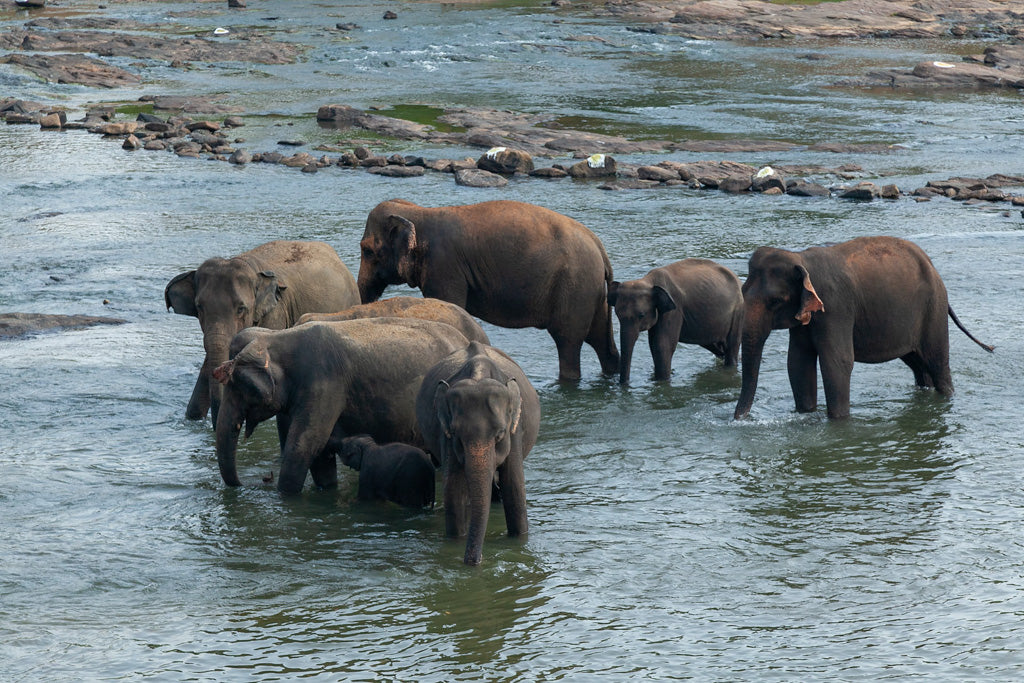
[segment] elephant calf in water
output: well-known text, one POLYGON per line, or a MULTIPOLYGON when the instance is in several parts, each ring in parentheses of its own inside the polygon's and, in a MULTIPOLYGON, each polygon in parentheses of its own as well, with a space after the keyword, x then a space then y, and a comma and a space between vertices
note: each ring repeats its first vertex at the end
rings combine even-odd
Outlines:
POLYGON ((464 563, 478 565, 482 559, 482 548, 496 475, 509 536, 516 536, 528 532, 523 461, 537 440, 540 418, 540 405, 536 391, 518 365, 499 349, 473 342, 439 362, 425 375, 416 400, 417 418, 427 449, 442 461, 446 534, 452 537, 467 535, 464 563))
POLYGON ((238 439, 244 423, 247 437, 259 423, 276 416, 281 450, 281 469, 277 488, 283 493, 299 493, 309 472, 319 488, 337 485, 337 453, 344 437, 366 433, 381 442, 397 441, 420 446, 426 446, 417 423, 415 399, 424 375, 439 361, 470 342, 450 324, 407 318, 373 318, 330 323, 316 322, 278 331, 252 327, 239 333, 232 343, 234 358, 215 369, 213 377, 225 387, 220 414, 216 427, 216 448, 223 481, 230 486, 240 485, 235 463, 238 439))
POLYGON ((387 500, 407 507, 420 508, 434 505, 436 483, 435 474, 436 464, 426 452, 414 446, 397 442, 379 445, 368 434, 343 439, 338 456, 342 463, 359 472, 358 497, 363 500, 387 500))
POLYGON ((642 279, 611 283, 608 296, 620 323, 620 383, 628 383, 633 349, 640 332, 646 330, 653 359, 655 380, 669 380, 672 358, 679 343, 698 344, 722 358, 726 367, 737 365, 744 311, 740 281, 731 270, 710 260, 689 258, 651 270, 642 279))

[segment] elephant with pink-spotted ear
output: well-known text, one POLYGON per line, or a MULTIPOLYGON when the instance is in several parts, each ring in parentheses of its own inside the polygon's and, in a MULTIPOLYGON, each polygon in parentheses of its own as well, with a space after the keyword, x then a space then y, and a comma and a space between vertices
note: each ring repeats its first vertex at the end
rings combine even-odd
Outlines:
POLYGON ((991 353, 993 347, 983 344, 967 331, 949 305, 945 285, 930 259, 919 246, 897 237, 861 237, 844 243, 796 252, 768 247, 758 248, 749 259, 748 276, 742 288, 745 308, 742 348, 742 389, 733 417, 739 419, 749 414, 755 393, 765 340, 774 329, 789 329, 788 372, 797 412, 811 412, 817 408, 817 365, 821 368, 828 418, 846 418, 850 410, 850 380, 855 362, 876 363, 899 359, 912 369, 917 386, 934 389, 946 397, 954 393, 949 364, 948 316, 973 341, 991 353))

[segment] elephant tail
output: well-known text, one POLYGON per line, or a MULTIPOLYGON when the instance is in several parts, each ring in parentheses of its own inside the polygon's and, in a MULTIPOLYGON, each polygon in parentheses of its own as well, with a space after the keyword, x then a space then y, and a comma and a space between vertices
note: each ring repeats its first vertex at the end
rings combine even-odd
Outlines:
POLYGON ((973 336, 965 327, 957 317, 951 306, 947 305, 947 309, 949 315, 957 326, 966 336, 977 344, 982 348, 991 353, 994 352, 994 346, 985 344, 973 336))

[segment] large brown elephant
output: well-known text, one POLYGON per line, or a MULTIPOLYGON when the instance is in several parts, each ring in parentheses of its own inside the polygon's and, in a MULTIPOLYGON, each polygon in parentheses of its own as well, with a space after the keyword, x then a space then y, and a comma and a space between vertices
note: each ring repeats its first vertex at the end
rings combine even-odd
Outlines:
POLYGON ((361 243, 361 260, 358 278, 360 296, 364 304, 378 299, 388 285, 404 283, 420 289, 423 295, 455 303, 471 314, 493 324, 512 328, 535 327, 547 330, 557 344, 560 380, 580 379, 580 352, 584 341, 596 350, 603 372, 613 374, 619 370, 619 355, 614 343, 610 307, 607 301, 607 286, 613 279, 611 266, 603 246, 595 234, 575 220, 540 206, 514 201, 491 201, 472 205, 425 208, 404 200, 389 200, 378 205, 369 213, 361 243))
POLYGON ((314 321, 333 322, 347 320, 380 317, 409 317, 446 323, 458 329, 469 340, 489 344, 489 339, 480 324, 461 307, 439 299, 399 296, 370 303, 357 305, 335 313, 311 313, 302 315, 297 324, 314 321))
POLYGON ((171 279, 165 289, 165 305, 176 313, 199 318, 206 355, 186 410, 187 419, 203 419, 211 407, 214 425, 219 411, 220 387, 209 382, 211 371, 229 358, 229 342, 237 332, 251 325, 281 330, 292 325, 305 313, 337 311, 359 303, 359 294, 354 277, 332 247, 322 242, 292 241, 273 241, 231 258, 210 258, 197 268, 180 274, 171 279))
POLYGON ((427 449, 442 461, 446 534, 452 537, 467 536, 464 563, 478 565, 482 558, 482 546, 487 525, 495 476, 503 505, 508 535, 524 535, 528 530, 523 462, 536 441, 540 423, 540 403, 535 390, 518 365, 505 353, 492 347, 473 342, 439 362, 425 375, 416 400, 417 419, 427 449))
POLYGON ((222 479, 229 487, 241 484, 236 469, 237 442, 244 424, 247 437, 259 423, 276 416, 281 454, 281 468, 277 487, 283 494, 300 492, 309 473, 318 487, 331 487, 337 483, 337 455, 345 438, 366 433, 380 443, 399 442, 421 447, 425 445, 417 424, 416 397, 425 374, 439 361, 470 342, 451 325, 409 318, 375 318, 338 322, 314 322, 282 330, 250 328, 241 332, 232 344, 235 356, 215 369, 212 376, 224 386, 223 400, 216 428, 216 447, 222 479))
POLYGON ((654 363, 654 379, 660 381, 668 380, 671 372, 671 361, 679 343, 698 344, 722 359, 726 368, 737 365, 743 316, 743 299, 739 279, 731 270, 710 260, 691 258, 682 260, 651 270, 642 278, 621 283, 613 282, 609 290, 609 299, 619 320, 621 357, 620 366, 620 383, 629 382, 632 353, 640 332, 648 330, 648 340, 654 363))
POLYGON ((947 397, 953 393, 949 361, 947 314, 966 335, 988 351, 993 349, 974 338, 962 325, 948 303, 946 288, 931 261, 920 247, 902 239, 881 236, 859 238, 833 246, 809 248, 798 253, 764 246, 756 250, 750 259, 747 279, 743 286, 745 309, 742 349, 742 391, 733 416, 738 419, 748 415, 755 394, 764 343, 773 329, 789 329, 788 371, 797 411, 810 413, 817 407, 817 375, 816 364, 820 364, 828 417, 841 418, 849 416, 850 380, 854 362, 878 363, 900 358, 912 369, 918 387, 932 387, 947 397))

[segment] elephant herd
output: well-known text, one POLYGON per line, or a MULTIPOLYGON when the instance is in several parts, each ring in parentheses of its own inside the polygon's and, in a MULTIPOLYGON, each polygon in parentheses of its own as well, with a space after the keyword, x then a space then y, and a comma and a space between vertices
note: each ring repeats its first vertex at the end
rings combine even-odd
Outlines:
POLYGON ((434 504, 434 467, 442 467, 446 534, 467 537, 464 562, 478 565, 492 497, 501 499, 510 536, 527 532, 524 460, 539 436, 539 396, 515 360, 492 346, 474 316, 500 327, 547 329, 557 347, 560 381, 578 381, 583 342, 595 349, 603 372, 628 383, 633 348, 641 331, 647 331, 656 381, 669 379, 672 357, 679 342, 703 346, 729 366, 738 365, 742 346, 742 386, 734 417, 743 418, 752 406, 764 342, 774 328, 790 330, 788 369, 797 411, 817 409, 817 364, 821 369, 829 418, 847 417, 853 361, 876 363, 899 358, 912 368, 917 385, 951 395, 947 315, 975 342, 949 306, 944 285, 928 257, 913 243, 890 237, 866 237, 795 253, 763 246, 752 255, 745 284, 727 268, 706 259, 683 259, 628 282, 614 281, 610 261, 599 238, 579 222, 543 207, 511 200, 426 209, 403 199, 381 202, 369 214, 363 235, 357 281, 331 247, 321 242, 274 241, 229 259, 215 258, 171 279, 164 292, 167 308, 199 318, 206 355, 185 413, 190 420, 212 415, 221 477, 230 486, 240 485, 234 457, 243 426, 247 437, 259 423, 275 416, 282 458, 277 488, 286 494, 301 491, 308 473, 319 488, 337 485, 337 459, 360 472, 359 495, 415 506, 434 504), (425 298, 401 297, 377 301, 389 284, 404 284, 420 289, 425 298), (613 337, 612 310, 619 319, 621 359, 613 337))

